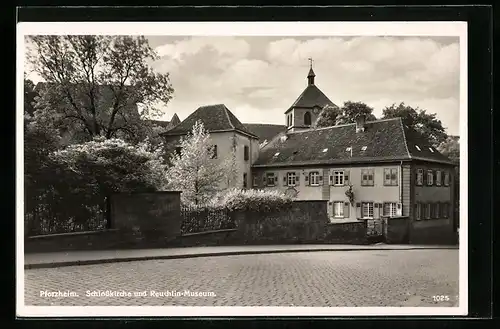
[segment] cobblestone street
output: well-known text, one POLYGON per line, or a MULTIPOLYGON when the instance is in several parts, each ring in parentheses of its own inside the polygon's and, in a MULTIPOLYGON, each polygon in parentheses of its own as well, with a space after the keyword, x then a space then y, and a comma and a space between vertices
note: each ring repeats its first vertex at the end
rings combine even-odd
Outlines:
POLYGON ((317 306, 349 307, 406 306, 458 306, 458 290, 459 268, 458 250, 374 250, 370 251, 331 251, 266 254, 141 261, 29 270, 25 270, 25 305, 126 306, 148 305, 153 306, 169 305, 190 306, 317 306), (99 291, 131 293, 127 296, 86 296, 89 291, 96 295, 99 291), (59 292, 78 294, 72 297, 48 297, 44 292, 59 292), (433 296, 448 296, 449 301, 434 301, 433 296))

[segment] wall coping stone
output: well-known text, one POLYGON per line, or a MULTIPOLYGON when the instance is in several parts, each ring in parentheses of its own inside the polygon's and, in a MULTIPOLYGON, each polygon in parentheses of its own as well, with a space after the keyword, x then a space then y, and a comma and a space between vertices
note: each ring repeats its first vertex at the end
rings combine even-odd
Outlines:
POLYGON ((231 232, 237 231, 237 229, 223 229, 219 230, 213 230, 200 232, 192 233, 188 233, 181 235, 181 238, 184 237, 196 236, 212 234, 218 233, 231 232))
POLYGON ((30 236, 26 238, 28 239, 40 239, 63 236, 71 236, 86 235, 90 235, 106 233, 119 231, 119 229, 104 229, 106 230, 92 231, 86 231, 76 232, 62 233, 50 234, 40 235, 30 236))

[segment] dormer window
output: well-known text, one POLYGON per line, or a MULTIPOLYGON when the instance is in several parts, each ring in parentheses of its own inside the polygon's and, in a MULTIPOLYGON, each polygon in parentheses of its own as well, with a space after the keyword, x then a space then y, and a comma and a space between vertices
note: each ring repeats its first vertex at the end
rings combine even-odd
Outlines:
POLYGON ((415 145, 415 148, 419 151, 421 151, 420 147, 417 145, 415 145))
POLYGON ((434 150, 433 149, 429 147, 430 152, 434 153, 434 150))

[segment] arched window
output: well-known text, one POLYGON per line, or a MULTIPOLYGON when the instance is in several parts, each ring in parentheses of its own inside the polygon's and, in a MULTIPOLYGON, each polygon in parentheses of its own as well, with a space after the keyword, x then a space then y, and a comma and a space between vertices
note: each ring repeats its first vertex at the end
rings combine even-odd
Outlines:
POLYGON ((308 112, 307 111, 304 115, 304 125, 311 125, 311 114, 308 112))

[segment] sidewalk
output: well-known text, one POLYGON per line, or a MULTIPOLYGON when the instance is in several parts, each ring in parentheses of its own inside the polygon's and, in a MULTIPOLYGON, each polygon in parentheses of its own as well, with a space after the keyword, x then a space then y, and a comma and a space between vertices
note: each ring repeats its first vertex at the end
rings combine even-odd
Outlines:
POLYGON ((252 246, 228 246, 198 247, 151 249, 119 250, 77 251, 26 254, 24 267, 25 269, 46 268, 66 266, 98 264, 103 263, 136 261, 141 260, 171 259, 216 256, 275 253, 294 252, 337 251, 409 250, 422 249, 458 249, 458 246, 430 246, 408 245, 396 245, 377 244, 373 245, 274 245, 252 246))

